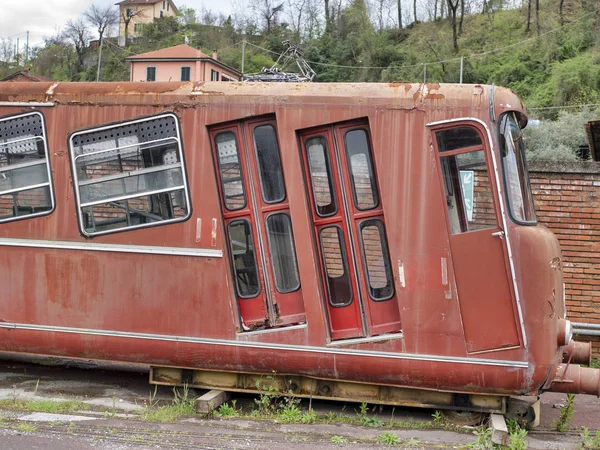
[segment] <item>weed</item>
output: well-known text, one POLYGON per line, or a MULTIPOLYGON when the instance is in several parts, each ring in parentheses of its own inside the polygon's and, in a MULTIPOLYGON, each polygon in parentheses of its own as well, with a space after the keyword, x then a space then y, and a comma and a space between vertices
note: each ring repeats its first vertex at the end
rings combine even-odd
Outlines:
POLYGON ((32 394, 36 395, 39 387, 40 379, 38 379, 36 383, 35 390, 34 388, 34 393, 32 394))
POLYGON ((385 433, 380 434, 377 439, 380 444, 391 445, 396 445, 400 443, 401 441, 399 437, 396 434, 388 432, 383 432, 385 433))
POLYGON ((575 399, 575 394, 570 394, 570 392, 567 396, 567 401, 565 405, 560 408, 560 413, 559 418, 555 421, 553 425, 556 431, 562 432, 566 430, 571 420, 572 415, 574 414, 575 410, 573 406, 575 399))
POLYGON ((347 440, 345 437, 337 435, 335 435, 331 437, 331 442, 337 444, 343 444, 347 442, 347 440))
POLYGON ((413 447, 420 446, 422 445, 420 441, 419 440, 415 438, 412 438, 404 444, 409 448, 413 447))
POLYGON ((509 450, 524 450, 528 448, 527 430, 520 426, 517 420, 511 419, 507 421, 507 426, 509 433, 509 441, 508 446, 509 450))
POLYGON ((220 417, 235 417, 239 415, 239 412, 236 407, 237 400, 233 399, 231 403, 232 403, 231 407, 228 403, 223 403, 215 412, 215 416, 220 417))
POLYGON ((487 450, 491 449, 495 446, 492 442, 492 432, 491 428, 486 427, 484 428, 475 429, 474 434, 476 439, 468 444, 467 443, 467 448, 474 450, 487 450))
POLYGON ((432 414, 432 421, 434 426, 437 427, 441 427, 446 424, 445 423, 445 418, 442 413, 441 411, 437 410, 432 414))
POLYGON ((256 381, 256 388, 260 391, 259 398, 254 400, 257 409, 253 411, 253 415, 258 415, 271 416, 275 414, 276 410, 277 401, 280 396, 279 390, 273 384, 274 376, 267 376, 268 383, 264 384, 259 380, 256 381))
POLYGON ((590 366, 592 368, 600 368, 600 358, 596 358, 592 359, 590 366))
POLYGON ((378 420, 376 416, 370 418, 367 414, 369 410, 367 403, 363 402, 359 407, 359 411, 357 411, 358 418, 361 425, 373 427, 382 427, 386 424, 382 421, 378 420))
POLYGON ((316 422, 318 417, 314 409, 310 409, 310 410, 302 415, 301 422, 306 424, 310 424, 316 422))
POLYGON ((23 422, 24 423, 20 423, 17 427, 17 430, 21 432, 26 432, 31 433, 36 431, 38 427, 34 424, 23 422))
POLYGON ((290 391, 289 395, 284 397, 282 402, 279 406, 281 410, 279 413, 279 417, 282 422, 287 423, 295 423, 300 422, 302 417, 302 413, 299 406, 300 400, 293 397, 290 391))
POLYGON ((581 434, 581 441, 578 447, 580 449, 591 449, 596 450, 600 449, 600 431, 596 431, 595 436, 592 436, 588 428, 583 427, 581 434))
POLYGON ((150 394, 148 402, 145 409, 141 414, 141 419, 145 421, 162 422, 174 422, 178 419, 184 416, 195 414, 195 399, 190 396, 188 387, 185 384, 181 392, 176 388, 173 389, 174 394, 174 398, 171 405, 159 407, 156 398, 157 389, 155 388, 154 393, 150 394))

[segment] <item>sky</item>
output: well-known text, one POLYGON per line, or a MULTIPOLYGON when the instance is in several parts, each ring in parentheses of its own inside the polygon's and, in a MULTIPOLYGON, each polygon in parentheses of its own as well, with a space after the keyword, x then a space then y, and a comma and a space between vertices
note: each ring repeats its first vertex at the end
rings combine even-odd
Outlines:
MULTIPOLYGON (((62 29, 69 19, 77 19, 93 4, 99 7, 105 7, 118 2, 120 0, 0 0, 3 8, 0 17, 0 38, 12 38, 15 43, 18 37, 20 49, 24 48, 26 37, 26 31, 30 32, 29 38, 31 46, 42 44, 45 36, 52 36, 62 29)), ((229 13, 232 9, 232 0, 175 0, 174 2, 177 7, 185 6, 196 9, 198 13, 204 8, 215 13, 229 13)))

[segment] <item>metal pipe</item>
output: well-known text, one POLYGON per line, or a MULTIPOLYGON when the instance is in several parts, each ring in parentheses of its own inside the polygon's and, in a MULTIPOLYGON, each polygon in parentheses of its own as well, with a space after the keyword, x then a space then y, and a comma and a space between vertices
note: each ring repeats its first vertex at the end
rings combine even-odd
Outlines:
POLYGON ((554 379, 548 391, 578 394, 584 394, 600 396, 600 369, 589 368, 574 364, 559 365, 554 379))
POLYGON ((572 332, 576 335, 597 336, 600 336, 600 330, 592 329, 587 329, 575 328, 572 332))
POLYGON ((578 328, 596 329, 600 330, 600 324, 592 323, 586 323, 572 322, 573 327, 578 328))
POLYGON ((571 341, 567 346, 563 347, 563 363, 568 364, 583 364, 588 366, 591 365, 591 342, 585 342, 571 341))

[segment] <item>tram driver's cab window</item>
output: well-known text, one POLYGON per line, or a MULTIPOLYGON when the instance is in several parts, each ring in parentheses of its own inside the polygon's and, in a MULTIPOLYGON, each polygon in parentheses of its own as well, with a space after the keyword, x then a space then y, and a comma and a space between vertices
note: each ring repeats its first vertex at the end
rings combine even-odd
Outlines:
POLYGON ((520 125, 514 112, 504 114, 501 118, 499 126, 500 148, 504 176, 505 188, 507 195, 510 215, 513 220, 520 223, 528 223, 532 224, 537 222, 531 188, 526 165, 525 154, 525 146, 520 125))
POLYGON ((496 227, 496 222, 493 201, 491 193, 489 175, 481 136, 475 128, 462 126, 443 130, 436 133, 446 203, 451 232, 455 234, 496 227))
POLYGON ((82 233, 89 236, 185 221, 190 216, 190 204, 178 120, 174 114, 164 114, 72 133, 70 140, 71 160, 79 220, 82 233))

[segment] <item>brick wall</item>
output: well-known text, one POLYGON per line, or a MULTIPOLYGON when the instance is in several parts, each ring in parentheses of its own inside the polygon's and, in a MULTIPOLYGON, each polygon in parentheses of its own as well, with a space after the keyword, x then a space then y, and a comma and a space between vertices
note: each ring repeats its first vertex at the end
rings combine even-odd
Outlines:
MULTIPOLYGON (((540 223, 549 227, 556 235, 560 242, 562 251, 568 316, 573 322, 585 322, 600 323, 600 164, 592 162, 570 163, 530 163, 530 175, 535 204, 540 223)), ((600 339, 580 335, 579 340, 594 341, 594 357, 600 357, 600 339)))

